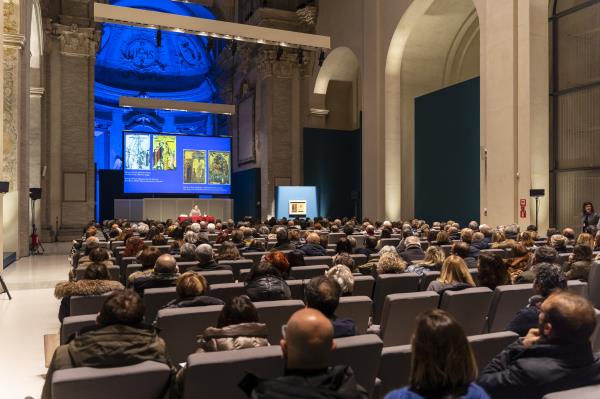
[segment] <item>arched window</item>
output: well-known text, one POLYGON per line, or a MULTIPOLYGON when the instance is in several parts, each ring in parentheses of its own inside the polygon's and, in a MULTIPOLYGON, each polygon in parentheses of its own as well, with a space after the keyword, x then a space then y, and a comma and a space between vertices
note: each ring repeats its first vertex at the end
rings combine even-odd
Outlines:
POLYGON ((600 0, 553 0, 550 17, 552 58, 551 83, 551 146, 551 225, 559 227, 579 226, 581 204, 585 201, 591 201, 600 205, 600 32, 600 0))

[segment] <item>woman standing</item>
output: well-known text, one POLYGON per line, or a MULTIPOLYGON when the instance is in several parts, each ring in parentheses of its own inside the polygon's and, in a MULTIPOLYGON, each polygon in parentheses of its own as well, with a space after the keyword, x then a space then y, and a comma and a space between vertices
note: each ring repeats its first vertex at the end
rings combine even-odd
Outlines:
POLYGON ((586 227, 591 226, 596 226, 600 220, 600 215, 595 212, 593 204, 590 202, 584 202, 582 208, 582 230, 585 231, 586 227))

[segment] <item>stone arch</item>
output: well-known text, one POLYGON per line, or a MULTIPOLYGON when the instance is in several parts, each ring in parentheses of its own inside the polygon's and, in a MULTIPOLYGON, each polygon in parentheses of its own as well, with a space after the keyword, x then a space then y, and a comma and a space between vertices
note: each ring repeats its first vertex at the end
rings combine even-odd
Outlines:
MULTIPOLYGON (((409 150, 414 144, 414 97, 461 81, 467 57, 472 55, 474 46, 479 50, 479 27, 478 11, 482 10, 480 0, 414 0, 401 18, 394 32, 387 54, 385 69, 385 103, 385 182, 384 186, 385 216, 395 220, 412 217, 414 212, 414 161, 409 150)), ((477 50, 477 69, 478 71, 479 53, 477 50)))

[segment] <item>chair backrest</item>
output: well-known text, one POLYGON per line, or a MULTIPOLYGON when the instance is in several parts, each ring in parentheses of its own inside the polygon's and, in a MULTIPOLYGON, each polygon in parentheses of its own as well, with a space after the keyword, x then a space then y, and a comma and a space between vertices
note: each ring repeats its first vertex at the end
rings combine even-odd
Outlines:
POLYGON ((569 280, 567 283, 567 290, 572 293, 581 296, 588 298, 588 284, 589 283, 578 280, 569 280))
POLYGON ((444 252, 446 257, 448 257, 450 255, 452 247, 452 245, 441 245, 440 247, 444 252))
POLYGON ((571 399, 575 398, 580 399, 597 399, 600 391, 600 385, 593 385, 569 390, 556 392, 547 394, 542 399, 571 399))
POLYGON ((365 244, 366 236, 362 234, 355 234, 351 236, 355 239, 357 248, 361 248, 365 246, 365 244))
POLYGON ((331 256, 306 256, 305 259, 304 257, 306 266, 324 265, 331 266, 333 261, 333 260, 331 256))
POLYGON ((296 266, 292 267, 291 271, 291 275, 292 275, 294 279, 302 279, 302 280, 324 275, 324 273, 330 268, 326 265, 315 265, 313 266, 296 266))
POLYGON ((336 311, 336 316, 342 318, 350 318, 355 322, 358 334, 362 334, 366 333, 369 319, 372 309, 372 301, 370 297, 366 296, 350 296, 346 297, 341 297, 338 307, 336 311))
POLYGON ((419 288, 419 290, 423 291, 427 289, 430 283, 440 277, 441 272, 439 271, 425 271, 421 277, 419 288))
POLYGON ((83 367, 59 370, 53 374, 51 390, 53 399, 72 399, 76 398, 97 399, 109 398, 113 399, 150 398, 162 399, 168 391, 171 370, 166 364, 150 361, 146 361, 135 365, 111 368, 99 368, 83 367))
POLYGON ((508 331, 476 335, 472 335, 468 337, 471 346, 478 366, 479 370, 483 370, 492 359, 509 345, 516 341, 520 337, 515 332, 508 331))
POLYGON ((250 268, 254 265, 254 262, 250 259, 241 259, 237 260, 223 260, 218 262, 219 264, 224 265, 229 265, 232 269, 234 276, 235 280, 239 278, 240 272, 241 269, 250 268))
POLYGON ((258 265, 262 257, 268 253, 269 252, 245 252, 242 254, 243 258, 252 260, 254 265, 258 265))
POLYGON ((184 362, 190 354, 194 353, 198 347, 197 342, 197 338, 206 328, 217 325, 217 321, 223 305, 213 305, 209 306, 204 306, 184 308, 161 309, 158 313, 156 326, 159 328, 159 334, 165 341, 169 355, 174 362, 179 363, 184 362))
POLYGON ((169 302, 177 297, 176 291, 176 287, 166 287, 164 288, 155 288, 145 289, 142 300, 145 308, 145 321, 150 324, 154 321, 159 310, 169 302))
MULTIPOLYGON (((120 267, 115 265, 111 266, 108 266, 107 269, 109 275, 109 279, 111 280, 118 281, 120 280, 120 267)), ((85 274, 86 268, 84 268, 80 267, 80 268, 75 269, 76 274, 75 272, 76 278, 78 280, 82 280, 85 278, 85 274)))
POLYGON ((365 334, 352 337, 340 338, 335 340, 336 348, 330 355, 330 365, 347 365, 351 367, 354 372, 357 383, 367 390, 370 398, 373 391, 379 365, 383 344, 380 338, 374 334, 365 334))
POLYGON ((381 380, 380 397, 382 398, 393 389, 397 389, 408 385, 410 373, 412 349, 410 344, 404 345, 386 347, 383 348, 377 377, 381 380))
POLYGON ((299 300, 303 301, 304 299, 304 280, 297 279, 293 280, 285 280, 288 285, 290 289, 291 295, 291 299, 299 300))
POLYGON ((243 281, 238 283, 234 283, 216 284, 210 285, 210 296, 218 298, 225 302, 226 302, 234 297, 246 294, 245 293, 245 287, 243 281))
POLYGON ((564 263, 568 260, 571 255, 571 253, 560 253, 558 256, 557 264, 564 265, 564 263))
POLYGON ((400 243, 401 239, 399 238, 383 238, 381 239, 380 240, 380 247, 387 246, 392 246, 397 247, 400 243))
POLYGON ((169 245, 161 245, 159 246, 155 246, 155 248, 159 249, 162 254, 169 253, 171 248, 171 246, 169 245))
POLYGON ((114 250, 118 247, 123 247, 124 245, 124 241, 112 241, 110 244, 110 249, 113 250, 114 250))
POLYGON ((493 294, 492 290, 486 287, 475 287, 457 291, 452 291, 448 290, 443 293, 440 303, 440 308, 449 312, 461 325, 466 335, 471 335, 480 334, 485 331, 486 320, 493 294))
POLYGON ((502 258, 507 258, 508 253, 504 249, 496 248, 494 249, 483 249, 479 252, 483 253, 496 254, 500 256, 502 258))
POLYGON ((135 264, 131 264, 127 265, 125 275, 125 279, 126 281, 130 278, 128 277, 135 272, 140 271, 142 270, 142 266, 143 265, 134 263, 135 264))
POLYGON ((402 273, 398 274, 385 274, 379 275, 376 279, 373 297, 374 303, 373 315, 374 313, 374 324, 379 324, 385 299, 387 295, 391 294, 413 292, 418 291, 420 276, 414 273, 402 273))
POLYGON ((86 315, 93 314, 97 314, 101 309, 106 299, 110 293, 100 295, 78 296, 72 296, 70 299, 70 316, 86 315))
POLYGON ((284 362, 279 345, 238 350, 228 351, 199 353, 190 355, 187 360, 187 366, 184 372, 185 381, 183 391, 183 399, 210 398, 244 399, 248 397, 237 385, 248 372, 254 374, 260 378, 274 378, 282 375, 284 370, 284 362))
POLYGON ((339 233, 329 233, 328 238, 328 244, 337 244, 337 243, 341 238, 346 237, 346 234, 342 232, 337 232, 339 233))
POLYGON ((218 270, 214 271, 204 271, 197 273, 205 277, 209 285, 217 284, 232 283, 234 282, 234 277, 232 271, 226 270, 218 270))
POLYGON ((590 301, 591 301, 595 308, 600 308, 600 265, 598 262, 594 262, 590 270, 588 277, 588 297, 590 301))
POLYGON ((404 345, 409 343, 412 335, 416 326, 416 317, 423 312, 429 310, 437 308, 439 301, 439 295, 433 291, 424 291, 420 292, 406 293, 388 295, 385 301, 381 318, 381 336, 385 346, 404 345))
POLYGON ((69 338, 74 334, 83 328, 86 327, 92 326, 96 324, 96 314, 86 314, 88 315, 73 316, 69 316, 64 318, 61 326, 60 333, 60 345, 66 344, 69 338))
POLYGON ((354 287, 352 295, 355 296, 364 296, 373 297, 373 291, 375 284, 375 278, 372 276, 364 275, 359 276, 354 276, 354 287))
POLYGON ((366 263, 367 263, 367 256, 363 254, 350 254, 351 258, 353 259, 355 263, 355 267, 357 267, 366 263))
POLYGON ((180 273, 182 274, 186 272, 191 268, 198 265, 198 262, 196 261, 182 261, 184 262, 178 261, 177 264, 180 273))
POLYGON ((497 332, 504 331, 506 327, 520 309, 524 307, 528 304, 528 300, 533 294, 532 290, 533 284, 520 284, 516 285, 496 286, 488 314, 488 327, 486 332, 497 332))
POLYGON ((304 303, 300 300, 281 300, 279 301, 273 301, 255 302, 254 304, 257 310, 260 322, 265 323, 268 329, 268 336, 269 342, 273 345, 278 345, 282 337, 281 332, 282 325, 286 324, 291 315, 297 311, 305 307, 304 303))

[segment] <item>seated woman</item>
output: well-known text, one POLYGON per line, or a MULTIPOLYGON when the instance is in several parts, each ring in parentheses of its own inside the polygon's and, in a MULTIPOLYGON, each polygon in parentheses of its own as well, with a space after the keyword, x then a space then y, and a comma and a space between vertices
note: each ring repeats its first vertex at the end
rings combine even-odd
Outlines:
POLYGON ((176 288, 177 298, 171 301, 164 306, 164 308, 177 308, 203 306, 214 305, 221 305, 225 303, 220 299, 205 295, 208 287, 208 284, 204 276, 191 271, 183 274, 177 279, 176 288))
POLYGON ((479 287, 487 287, 494 291, 497 286, 511 284, 510 276, 506 265, 501 257, 497 254, 481 252, 477 263, 479 287))
POLYGON ((588 276, 593 263, 593 252, 589 245, 576 245, 566 264, 564 269, 567 279, 572 280, 588 281, 588 276))
POLYGON ((255 302, 260 301, 282 300, 291 299, 291 291, 281 274, 279 270, 270 263, 262 260, 259 264, 252 267, 247 277, 245 284, 245 290, 250 299, 255 302))
POLYGON ((84 280, 60 282, 56 285, 54 293, 55 297, 61 300, 58 317, 62 323, 64 317, 70 316, 70 298, 73 296, 82 296, 101 295, 119 289, 123 289, 121 282, 109 280, 109 275, 106 265, 99 263, 92 263, 85 268, 84 280))
POLYGON ((245 253, 250 252, 264 252, 265 250, 265 246, 263 241, 260 241, 255 239, 251 239, 247 246, 242 249, 241 252, 245 253))
POLYGON ((210 327, 204 330, 200 336, 198 343, 199 345, 197 352, 211 352, 236 350, 266 346, 269 346, 267 325, 260 323, 256 309, 248 297, 244 296, 239 296, 231 299, 223 308, 218 318, 217 327, 210 327))
POLYGON ((217 251, 216 259, 220 261, 221 260, 237 260, 241 259, 239 251, 235 244, 230 241, 224 241, 221 245, 217 251))
POLYGON ((135 257, 146 247, 142 238, 134 236, 131 236, 125 243, 125 249, 122 254, 122 257, 135 257))
POLYGON ((477 365, 471 348, 462 328, 453 318, 450 314, 442 310, 436 309, 425 312, 418 317, 415 332, 412 339, 412 358, 409 383, 407 387, 389 392, 384 399, 416 399, 439 398, 490 399, 483 389, 474 383, 477 377, 477 365))
POLYGON ((354 284, 354 277, 352 272, 349 267, 339 264, 329 269, 325 272, 325 276, 332 279, 337 282, 341 289, 341 296, 351 296, 353 292, 354 284))
POLYGON ((384 253, 378 260, 376 270, 378 274, 393 274, 404 273, 406 268, 406 262, 395 253, 393 252, 384 253))
POLYGON ((505 261, 508 267, 508 271, 511 278, 511 282, 514 283, 520 276, 523 272, 529 268, 531 258, 531 254, 526 246, 522 243, 518 243, 513 246, 513 253, 514 257, 505 261))
POLYGON ((286 254, 290 267, 291 268, 295 266, 304 266, 306 265, 304 257, 304 252, 300 250, 296 249, 286 254))
POLYGON ((421 261, 417 261, 413 264, 407 267, 406 271, 422 275, 427 271, 440 271, 445 258, 445 254, 443 250, 438 246, 429 246, 425 252, 425 258, 421 261))
POLYGON ((445 259, 442 267, 440 277, 430 283, 427 289, 429 291, 435 291, 440 294, 449 289, 452 290, 457 290, 466 288, 475 287, 475 284, 471 275, 463 259, 455 255, 451 255, 445 259))
POLYGON ((137 262, 142 266, 141 270, 133 273, 128 277, 127 285, 132 284, 135 279, 144 275, 148 275, 152 274, 157 259, 161 256, 161 252, 158 248, 152 247, 148 247, 143 250, 137 257, 137 262))
POLYGON ((263 260, 269 263, 278 270, 282 277, 287 280, 291 279, 290 274, 290 265, 288 260, 286 256, 283 252, 279 251, 275 251, 267 253, 263 256, 263 260))
POLYGON ((85 268, 89 265, 93 263, 103 263, 106 267, 113 266, 113 262, 110 259, 110 255, 107 249, 102 247, 97 247, 99 248, 95 248, 89 252, 88 259, 87 261, 80 261, 77 268, 85 268))

